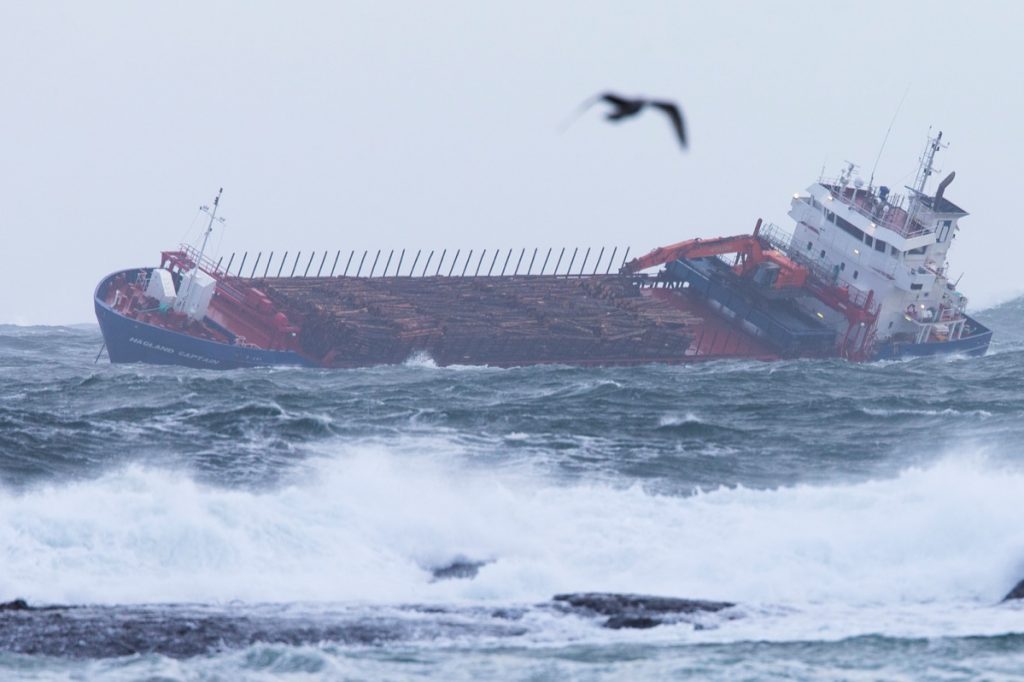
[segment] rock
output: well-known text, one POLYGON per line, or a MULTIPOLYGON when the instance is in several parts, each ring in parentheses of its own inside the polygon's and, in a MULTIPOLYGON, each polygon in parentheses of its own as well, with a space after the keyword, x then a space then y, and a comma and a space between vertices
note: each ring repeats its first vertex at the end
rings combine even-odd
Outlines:
POLYGON ((735 603, 630 594, 604 593, 574 593, 555 595, 553 601, 585 615, 597 615, 608 616, 602 626, 613 629, 632 628, 643 629, 686 620, 685 616, 716 612, 735 606, 735 603))
POLYGON ((26 611, 31 609, 25 600, 20 598, 9 602, 4 603, 0 603, 0 611, 26 611))
POLYGON ((476 561, 459 558, 444 566, 434 568, 430 569, 434 580, 463 579, 471 579, 476 577, 480 568, 490 562, 484 561, 476 561))
POLYGON ((1015 585, 1015 587, 1003 598, 1003 602, 1007 601, 1024 599, 1024 578, 1015 585))
POLYGON ((662 624, 662 621, 646 616, 612 616, 606 620, 602 626, 611 629, 647 629, 655 627, 662 624))

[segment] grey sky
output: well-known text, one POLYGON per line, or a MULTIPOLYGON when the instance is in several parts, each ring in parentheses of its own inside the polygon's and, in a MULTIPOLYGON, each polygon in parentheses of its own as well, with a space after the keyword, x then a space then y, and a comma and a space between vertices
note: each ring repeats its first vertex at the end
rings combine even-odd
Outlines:
POLYGON ((1024 290, 1018 270, 1024 239, 1012 216, 1021 178, 1024 4, 1006 2, 835 3, 533 2, 194 2, 8 2, 0 3, 0 131, 0 219, 5 257, 0 272, 0 322, 47 324, 92 321, 92 287, 109 271, 157 262, 159 252, 200 231, 195 209, 223 185, 227 227, 211 241, 224 253, 242 249, 483 248, 564 245, 630 245, 638 251, 683 238, 748 232, 758 216, 788 226, 788 198, 816 179, 825 160, 832 175, 845 158, 859 163, 867 175, 901 96, 910 87, 875 178, 896 188, 911 182, 929 124, 944 131, 951 147, 939 156, 939 168, 958 171, 947 195, 971 213, 950 256, 954 272, 965 271, 962 288, 979 306, 1024 290), (664 121, 652 114, 613 128, 594 111, 561 136, 555 129, 582 99, 604 88, 674 98, 682 104, 692 136, 692 152, 680 154, 664 121))

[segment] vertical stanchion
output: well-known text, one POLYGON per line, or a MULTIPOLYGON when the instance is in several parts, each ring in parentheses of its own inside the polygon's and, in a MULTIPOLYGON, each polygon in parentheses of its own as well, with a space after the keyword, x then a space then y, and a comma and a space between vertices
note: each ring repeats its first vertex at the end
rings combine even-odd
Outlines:
POLYGON ((225 269, 226 274, 230 275, 230 269, 233 262, 235 255, 233 251, 230 257, 228 264, 226 270, 225 269))
POLYGON ((482 263, 486 254, 486 248, 481 253, 474 275, 474 277, 478 277, 482 263))
POLYGON ((255 276, 255 272, 258 265, 262 256, 262 252, 260 251, 257 256, 252 268, 249 278, 251 279, 255 276))
POLYGON ((317 272, 316 277, 318 278, 321 276, 328 252, 325 250, 323 254, 322 260, 317 272))
POLYGON ((402 263, 404 259, 405 249, 401 249, 400 258, 398 263, 396 267, 395 276, 400 276, 400 270, 402 263))
POLYGON ((487 277, 491 276, 493 269, 497 259, 500 254, 500 249, 496 249, 489 269, 487 273, 487 277))
POLYGON ((574 251, 566 272, 565 277, 569 277, 571 274, 571 269, 574 263, 576 256, 578 252, 578 247, 574 247, 574 251))
POLYGON ((337 265, 340 258, 340 248, 336 254, 336 258, 335 258, 330 272, 329 277, 333 277, 336 270, 337 265))
POLYGON ((315 256, 315 251, 311 253, 305 269, 303 275, 304 278, 308 276, 308 273, 312 263, 315 256))
POLYGON ((431 250, 429 254, 428 253, 428 258, 424 266, 421 276, 425 277, 431 261, 434 254, 434 250, 431 250))
POLYGON ((532 255, 531 260, 529 264, 527 273, 528 277, 531 274, 533 265, 535 261, 537 255, 538 249, 536 246, 532 255))
POLYGON ((380 248, 378 250, 370 270, 368 277, 372 277, 375 270, 376 265, 379 259, 381 252, 380 248))
POLYGON ((562 247, 561 251, 557 260, 553 273, 553 275, 557 276, 557 273, 565 251, 565 247, 562 247))
POLYGON ((437 269, 434 276, 439 276, 442 266, 446 256, 446 249, 444 249, 438 263, 437 269))
POLYGON ((240 277, 242 276, 242 272, 247 258, 247 251, 243 253, 243 257, 240 264, 238 271, 237 276, 240 277))
POLYGON ((215 267, 215 272, 219 272, 220 270, 220 266, 223 260, 223 255, 218 261, 215 267))
POLYGON ((410 268, 409 275, 407 276, 411 277, 414 275, 414 271, 419 259, 422 250, 418 250, 413 262, 410 268))
POLYGON ((540 273, 540 275, 543 275, 550 256, 552 251, 552 247, 550 247, 545 257, 540 273))
POLYGON ((464 277, 467 270, 473 254, 473 250, 471 249, 468 254, 462 271, 460 276, 464 277))
POLYGON ((581 265, 581 268, 577 276, 582 277, 591 249, 592 248, 588 247, 585 256, 581 265))
POLYGON ((457 249, 456 253, 453 259, 452 265, 451 265, 448 273, 448 277, 451 277, 455 267, 457 263, 457 260, 460 254, 461 250, 457 249))
POLYGON ((361 258, 356 275, 356 277, 359 277, 361 273, 361 270, 366 259, 368 254, 368 250, 364 250, 364 254, 361 258))
POLYGON ((521 251, 521 253, 519 257, 514 271, 513 276, 517 276, 519 268, 521 265, 523 258, 525 254, 525 246, 521 251))
POLYGON ((506 270, 512 251, 510 248, 506 256, 502 270, 500 276, 504 277, 506 270))
POLYGON ((280 278, 288 256, 288 250, 284 254, 276 276, 280 278))
POLYGON ((601 247, 597 261, 594 270, 592 274, 595 275, 598 273, 600 265, 605 249, 605 247, 601 247))
POLYGON ((617 247, 614 247, 613 251, 609 259, 608 266, 605 274, 609 274, 612 266, 615 260, 615 256, 617 251, 617 247))
POLYGON ((295 272, 297 268, 297 265, 301 256, 301 251, 297 252, 297 253, 293 263, 293 267, 290 273, 289 277, 294 277, 295 272))
POLYGON ((623 266, 627 263, 628 255, 629 257, 630 247, 627 247, 623 258, 622 265, 623 266))
POLYGON ((390 252, 384 268, 383 272, 381 276, 386 277, 389 266, 393 256, 394 251, 393 248, 390 252))
POLYGON ((268 259, 263 276, 265 279, 267 276, 267 274, 271 265, 274 254, 274 253, 275 252, 271 251, 269 256, 268 259))

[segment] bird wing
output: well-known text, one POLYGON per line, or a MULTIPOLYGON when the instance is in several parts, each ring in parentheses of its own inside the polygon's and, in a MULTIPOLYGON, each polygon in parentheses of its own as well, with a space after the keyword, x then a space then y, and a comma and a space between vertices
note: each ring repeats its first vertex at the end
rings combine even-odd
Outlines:
POLYGON ((612 92, 605 92, 597 95, 591 100, 594 101, 603 100, 612 104, 620 108, 625 108, 636 103, 637 100, 625 98, 612 92))
POLYGON ((653 101, 648 104, 662 110, 670 120, 676 133, 681 145, 684 149, 688 147, 688 143, 683 119, 680 111, 677 105, 672 102, 659 102, 653 101))
POLYGON ((638 112, 641 107, 636 106, 638 101, 625 98, 611 92, 602 92, 594 95, 582 102, 566 121, 558 127, 559 132, 563 133, 580 117, 596 104, 602 101, 607 102, 616 107, 615 111, 608 115, 614 119, 620 118, 638 112), (635 107, 634 111, 628 110, 635 107))

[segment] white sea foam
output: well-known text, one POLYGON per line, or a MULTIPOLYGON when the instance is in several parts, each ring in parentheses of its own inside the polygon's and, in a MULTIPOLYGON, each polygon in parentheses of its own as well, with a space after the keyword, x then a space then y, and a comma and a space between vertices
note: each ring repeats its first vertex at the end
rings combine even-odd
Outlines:
POLYGON ((688 424, 705 424, 706 422, 693 412, 688 412, 682 415, 676 414, 663 415, 658 421, 659 427, 678 426, 688 424))
POLYGON ((438 365, 431 355, 425 351, 417 351, 411 355, 404 361, 403 365, 410 368, 429 369, 437 369, 438 365))
MULTIPOLYGON (((654 495, 637 486, 567 485, 510 474, 493 475, 365 448, 315 462, 304 479, 266 493, 198 485, 185 474, 133 467, 94 480, 18 493, 0 491, 0 599, 23 597, 38 603, 222 602, 226 601, 535 602, 562 591, 605 590, 735 600, 756 610, 772 604, 810 612, 823 608, 850 613, 881 608, 907 613, 939 603, 942 615, 995 603, 1024 573, 1024 529, 1018 517, 1024 474, 972 459, 950 458, 926 469, 910 469, 893 479, 846 485, 790 487, 776 490, 722 489, 685 497, 654 495), (459 556, 488 561, 475 579, 432 582, 428 569, 459 556)), ((1006 612, 1019 622, 1024 611, 1006 612)))
POLYGON ((945 408, 940 410, 932 409, 924 409, 902 408, 895 409, 873 408, 862 408, 862 412, 867 415, 872 416, 888 417, 895 416, 971 416, 985 418, 989 418, 993 416, 991 412, 984 410, 968 410, 964 411, 951 408, 945 408))

